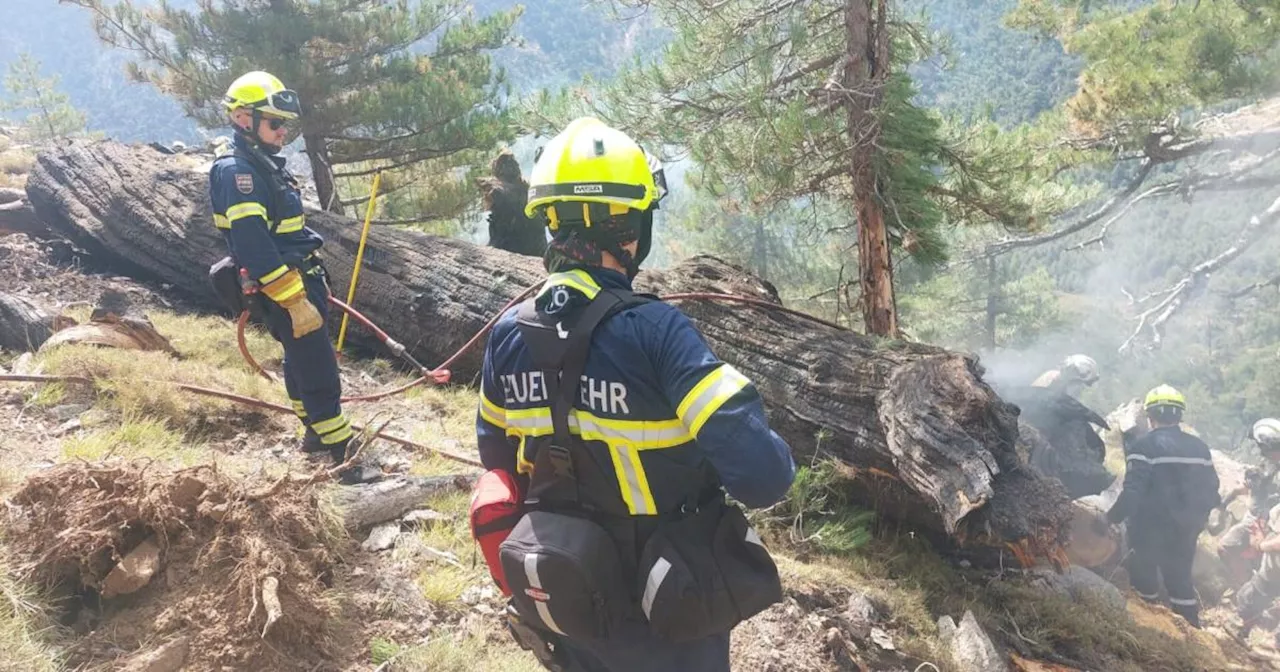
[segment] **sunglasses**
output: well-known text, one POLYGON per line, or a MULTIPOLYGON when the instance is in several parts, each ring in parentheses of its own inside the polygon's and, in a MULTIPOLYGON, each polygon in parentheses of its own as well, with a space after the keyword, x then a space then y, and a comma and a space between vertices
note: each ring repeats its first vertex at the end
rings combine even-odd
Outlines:
POLYGON ((278 118, 268 118, 266 120, 271 130, 278 130, 286 126, 289 120, 278 118))

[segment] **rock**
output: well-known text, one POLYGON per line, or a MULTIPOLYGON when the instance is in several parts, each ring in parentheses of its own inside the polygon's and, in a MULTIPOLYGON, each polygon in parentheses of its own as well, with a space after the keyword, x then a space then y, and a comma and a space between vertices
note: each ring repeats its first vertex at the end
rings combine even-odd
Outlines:
POLYGON ((385 454, 377 457, 377 459, 372 461, 374 465, 386 472, 391 473, 408 473, 413 464, 405 457, 398 455, 385 454))
POLYGON ((185 475, 169 484, 169 498, 177 506, 189 509, 197 506, 201 496, 207 488, 207 484, 200 480, 191 476, 185 475))
POLYGON ((867 592, 856 592, 849 597, 843 616, 851 623, 878 623, 884 619, 880 609, 867 592))
POLYGON ((460 601, 469 606, 474 606, 493 599, 497 596, 497 592, 493 586, 489 585, 483 586, 472 586, 464 590, 460 596, 460 601))
POLYGON ((102 584, 101 595, 104 598, 133 593, 148 584, 160 565, 160 550, 153 539, 148 539, 127 554, 106 577, 102 584))
POLYGON ((874 627, 870 629, 870 637, 871 641, 882 649, 892 651, 896 649, 892 636, 882 629, 878 627, 874 627))
POLYGON ((100 409, 91 409, 81 414, 78 419, 84 428, 91 428, 100 426, 112 420, 112 415, 107 411, 100 409))
POLYGON ((65 404, 53 407, 48 411, 51 417, 60 422, 65 422, 77 417, 91 408, 88 404, 65 404))
POLYGON ((201 501, 197 508, 197 512, 201 515, 212 519, 218 522, 222 521, 228 512, 228 507, 227 503, 216 503, 208 501, 201 501))
POLYGON ((411 511, 402 517, 401 521, 406 524, 416 526, 439 522, 447 522, 452 520, 452 516, 426 509, 420 509, 411 511))
POLYGON ((847 622, 854 636, 861 640, 866 640, 871 634, 872 626, 883 621, 884 617, 880 609, 866 592, 858 592, 850 595, 845 611, 841 614, 847 622))
POLYGON ((394 522, 382 523, 374 526, 365 542, 360 545, 364 551, 374 552, 382 551, 393 547, 401 532, 399 520, 394 522))
POLYGON ((133 657, 121 668, 122 672, 178 672, 183 669, 190 649, 188 638, 184 636, 174 639, 158 648, 133 657))
POLYGON ((958 627, 950 616, 942 616, 938 621, 939 637, 949 649, 957 672, 1009 672, 1009 668, 1002 655, 975 619, 971 611, 966 611, 958 627))
POLYGON ((72 418, 58 426, 52 433, 55 436, 61 436, 77 430, 82 427, 81 421, 77 418, 72 418))
POLYGON ((1034 570, 1030 573, 1034 577, 1031 584, 1047 592, 1066 597, 1077 603, 1100 603, 1117 610, 1125 611, 1127 602, 1118 588, 1090 570, 1079 566, 1072 566, 1060 573, 1048 568, 1034 570))
POLYGON ((18 374, 36 374, 40 373, 40 367, 34 366, 34 355, 30 352, 25 352, 12 363, 13 373, 18 374))

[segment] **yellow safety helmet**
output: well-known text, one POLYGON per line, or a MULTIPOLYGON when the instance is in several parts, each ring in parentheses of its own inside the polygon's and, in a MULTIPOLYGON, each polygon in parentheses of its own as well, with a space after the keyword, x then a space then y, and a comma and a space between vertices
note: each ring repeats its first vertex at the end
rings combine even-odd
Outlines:
POLYGON ((253 71, 240 76, 229 87, 223 98, 223 103, 228 113, 241 108, 253 109, 255 115, 262 114, 291 120, 298 119, 301 115, 300 101, 296 92, 286 88, 282 82, 272 74, 262 71, 253 71))
POLYGON ((1186 400, 1183 394, 1171 386, 1163 384, 1150 390, 1145 397, 1144 408, 1149 409, 1157 407, 1171 407, 1183 411, 1186 409, 1186 400))
POLYGON ((525 213, 529 218, 542 213, 551 229, 556 230, 560 222, 580 222, 589 227, 593 221, 633 210, 644 212, 658 198, 658 190, 648 157, 642 148, 626 134, 610 127, 598 119, 586 117, 574 120, 542 149, 529 178, 530 187, 525 213), (589 207, 596 203, 603 207, 589 207))

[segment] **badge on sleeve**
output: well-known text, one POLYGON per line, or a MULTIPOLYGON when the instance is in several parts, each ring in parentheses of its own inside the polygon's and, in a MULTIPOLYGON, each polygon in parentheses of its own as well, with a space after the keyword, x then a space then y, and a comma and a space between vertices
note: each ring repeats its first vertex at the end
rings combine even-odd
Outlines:
POLYGON ((254 188, 253 175, 250 173, 237 173, 235 176, 235 182, 237 190, 242 193, 247 195, 252 193, 254 188))

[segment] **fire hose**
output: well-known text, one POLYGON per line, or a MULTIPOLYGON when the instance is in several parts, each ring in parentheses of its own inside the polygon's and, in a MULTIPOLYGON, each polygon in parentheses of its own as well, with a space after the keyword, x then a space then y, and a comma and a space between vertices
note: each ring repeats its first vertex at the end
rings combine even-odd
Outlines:
MULTIPOLYGON (((371 320, 351 306, 331 295, 328 300, 370 330, 389 351, 411 364, 421 377, 396 388, 368 395, 342 397, 340 402, 345 403, 375 401, 399 394, 427 382, 437 385, 447 384, 451 377, 450 367, 480 341, 506 312, 542 285, 541 281, 527 287, 503 307, 469 340, 456 352, 435 369, 428 369, 409 353, 405 346, 392 338, 371 320)), ((801 317, 832 328, 846 330, 844 326, 761 299, 743 296, 706 292, 673 293, 660 297, 664 301, 695 300, 718 300, 757 306, 801 317)), ((268 380, 274 382, 274 377, 261 366, 248 350, 245 335, 249 314, 247 310, 242 312, 237 322, 237 341, 242 356, 250 367, 268 380)))
MULTIPOLYGON (((428 369, 407 353, 404 346, 395 341, 365 316, 346 304, 332 297, 330 301, 367 327, 394 353, 404 357, 423 375, 413 381, 387 391, 368 395, 343 398, 343 402, 372 401, 395 395, 429 381, 435 384, 446 384, 449 379, 449 367, 476 345, 508 310, 541 286, 541 281, 525 289, 492 317, 482 328, 455 353, 435 369, 428 369)), ((755 306, 795 316, 847 332, 847 327, 774 303, 756 298, 710 292, 689 292, 666 295, 660 298, 665 301, 692 300, 724 301, 755 306)), ((284 413, 294 414, 293 408, 231 392, 173 381, 155 380, 141 380, 145 384, 170 385, 190 393, 218 398, 252 407, 284 413)), ((376 436, 411 449, 436 453, 447 459, 478 467, 482 466, 478 460, 437 448, 416 443, 379 430, 376 436)), ((87 376, 30 374, 0 374, 0 382, 69 382, 92 385, 95 380, 87 376)), ((237 321, 237 338, 241 354, 255 371, 269 380, 274 380, 249 353, 244 336, 245 327, 249 317, 246 310, 237 321)), ((362 429, 353 423, 353 429, 362 429)))

